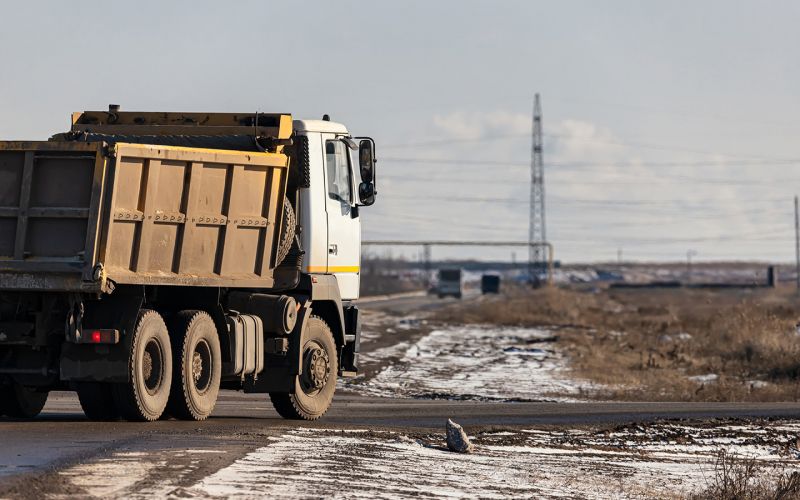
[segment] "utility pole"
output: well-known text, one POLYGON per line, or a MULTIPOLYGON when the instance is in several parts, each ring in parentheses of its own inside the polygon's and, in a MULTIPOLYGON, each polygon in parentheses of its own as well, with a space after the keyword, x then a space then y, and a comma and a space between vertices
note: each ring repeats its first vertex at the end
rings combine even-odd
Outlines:
POLYGON ((692 272, 691 261, 692 257, 697 255, 696 251, 691 249, 687 251, 687 283, 691 283, 692 279, 692 272))
POLYGON ((431 246, 428 244, 423 244, 423 261, 425 277, 424 280, 426 288, 429 288, 431 284, 431 246))
POLYGON ((796 284, 797 292, 800 293, 800 211, 798 207, 798 197, 799 196, 795 195, 794 200, 795 222, 795 243, 796 265, 796 284))
POLYGON ((536 273, 544 269, 546 260, 544 242, 546 241, 545 220, 544 170, 542 152, 542 117, 539 93, 535 94, 533 110, 531 176, 529 228, 529 277, 532 284, 536 283, 536 273))

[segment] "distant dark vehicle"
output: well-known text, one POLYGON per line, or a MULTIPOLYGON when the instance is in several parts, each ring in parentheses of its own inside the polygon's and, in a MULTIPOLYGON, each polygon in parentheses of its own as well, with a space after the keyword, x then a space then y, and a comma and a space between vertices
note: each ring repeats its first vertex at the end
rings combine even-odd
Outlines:
POLYGON ((596 270, 597 280, 600 281, 623 281, 624 277, 621 273, 612 271, 602 270, 596 270))
POLYGON ((447 268, 438 270, 438 282, 436 288, 436 292, 439 298, 450 296, 460 299, 462 296, 462 272, 460 268, 447 268))
POLYGON ((481 279, 481 290, 482 294, 498 294, 500 291, 500 276, 496 275, 484 274, 481 279))

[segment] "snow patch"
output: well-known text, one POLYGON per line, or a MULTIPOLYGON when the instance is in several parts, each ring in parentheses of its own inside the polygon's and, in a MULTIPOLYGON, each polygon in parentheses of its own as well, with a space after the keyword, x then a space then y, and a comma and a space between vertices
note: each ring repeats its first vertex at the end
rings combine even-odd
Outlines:
POLYGON ((199 482, 189 490, 198 497, 250 498, 255 497, 284 498, 374 498, 378 491, 381 498, 396 499, 416 497, 476 498, 565 497, 598 498, 647 498, 682 495, 703 490, 713 478, 716 454, 723 449, 740 457, 757 458, 768 471, 788 471, 800 469, 797 451, 779 445, 797 437, 800 425, 791 425, 783 431, 780 425, 768 428, 766 437, 759 426, 742 426, 737 429, 695 427, 669 424, 656 424, 645 427, 632 426, 613 432, 598 432, 589 430, 545 431, 540 430, 488 432, 477 434, 473 453, 466 455, 449 453, 435 437, 418 438, 380 431, 347 432, 302 429, 290 431, 268 446, 256 450, 236 462, 199 482))
POLYGON ((797 449, 800 421, 752 423, 712 426, 665 422, 626 425, 608 429, 562 429, 493 430, 469 435, 475 447, 472 454, 455 454, 446 450, 443 434, 404 434, 399 432, 358 429, 338 430, 314 428, 293 429, 266 439, 264 444, 231 464, 199 480, 188 480, 198 461, 173 460, 215 451, 208 449, 166 449, 156 461, 151 452, 124 450, 102 459, 69 468, 61 474, 85 491, 86 496, 109 498, 340 498, 369 499, 377 497, 392 499, 417 498, 646 498, 677 497, 702 490, 713 480, 716 455, 722 450, 741 458, 756 458, 767 473, 800 471, 800 454, 797 449))
POLYGON ((345 387, 373 396, 501 400, 543 400, 576 401, 582 394, 596 390, 591 382, 574 379, 566 367, 567 361, 560 351, 551 331, 543 329, 519 328, 500 328, 492 326, 456 326, 434 330, 414 344, 402 343, 363 355, 368 361, 399 357, 397 362, 389 365, 371 379, 351 381, 345 387))
POLYGON ((60 472, 61 475, 68 477, 71 483, 85 490, 88 495, 101 498, 120 497, 127 491, 132 490, 137 483, 147 478, 152 469, 164 463, 149 462, 142 460, 144 453, 117 453, 112 458, 104 459, 88 464, 82 464, 60 472))
POLYGON ((711 383, 716 382, 719 378, 719 374, 708 374, 692 376, 688 377, 689 380, 699 383, 711 383))

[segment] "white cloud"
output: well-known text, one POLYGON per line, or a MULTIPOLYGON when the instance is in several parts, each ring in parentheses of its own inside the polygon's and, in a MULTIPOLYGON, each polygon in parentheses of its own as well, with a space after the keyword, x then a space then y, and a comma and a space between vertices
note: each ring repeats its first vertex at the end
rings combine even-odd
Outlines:
POLYGON ((614 136, 610 130, 600 127, 593 123, 581 120, 567 119, 547 128, 547 136, 546 141, 551 145, 550 149, 554 154, 556 160, 560 162, 572 162, 601 161, 612 162, 624 159, 630 160, 629 152, 620 144, 620 140, 614 136))
POLYGON ((523 136, 530 133, 531 127, 531 120, 530 115, 505 111, 476 112, 457 111, 445 114, 437 114, 433 116, 433 123, 438 132, 442 133, 448 138, 460 140, 472 140, 487 137, 511 135, 518 135, 523 136))

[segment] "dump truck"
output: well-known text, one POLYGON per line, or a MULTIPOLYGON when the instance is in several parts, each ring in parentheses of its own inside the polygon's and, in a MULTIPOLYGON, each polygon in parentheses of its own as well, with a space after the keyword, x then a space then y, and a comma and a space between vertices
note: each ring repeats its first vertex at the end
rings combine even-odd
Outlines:
POLYGON ((128 112, 111 105, 107 111, 74 112, 69 129, 43 141, 0 141, 0 415, 31 419, 41 412, 50 391, 75 391, 89 419, 153 421, 162 418, 204 420, 213 412, 220 389, 268 394, 277 412, 285 418, 315 420, 330 407, 338 378, 357 375, 360 334, 359 294, 360 210, 376 202, 375 141, 368 137, 353 137, 344 125, 329 120, 295 120, 285 113, 212 113, 128 112))

